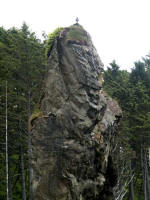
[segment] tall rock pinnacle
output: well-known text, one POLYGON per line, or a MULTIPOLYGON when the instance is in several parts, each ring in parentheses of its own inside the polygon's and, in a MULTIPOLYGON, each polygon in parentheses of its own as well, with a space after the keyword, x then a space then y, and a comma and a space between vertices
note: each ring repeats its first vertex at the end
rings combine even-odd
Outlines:
POLYGON ((31 162, 33 170, 32 184, 33 194, 33 200, 107 200, 113 199, 113 188, 116 184, 117 178, 113 163, 111 154, 112 148, 111 142, 115 137, 118 124, 121 115, 121 111, 117 103, 109 97, 102 89, 102 80, 103 65, 100 59, 88 33, 78 24, 62 29, 58 37, 55 38, 48 53, 48 59, 47 70, 43 89, 43 93, 40 102, 40 111, 35 118, 31 120, 32 130, 32 155, 31 162))

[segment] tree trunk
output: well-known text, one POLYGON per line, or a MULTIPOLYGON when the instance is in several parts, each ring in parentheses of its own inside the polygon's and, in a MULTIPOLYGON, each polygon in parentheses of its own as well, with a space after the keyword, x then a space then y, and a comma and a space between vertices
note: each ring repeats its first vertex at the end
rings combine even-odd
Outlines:
POLYGON ((132 161, 130 161, 129 166, 130 164, 129 168, 130 166, 130 176, 131 180, 130 185, 130 199, 133 200, 134 200, 134 190, 133 177, 132 179, 133 175, 132 165, 132 161))
POLYGON ((147 200, 146 189, 145 175, 144 162, 143 148, 143 145, 141 145, 141 160, 142 174, 143 184, 144 196, 144 200, 147 200))
POLYGON ((8 122, 7 117, 8 119, 7 106, 7 80, 6 83, 6 140, 5 138, 6 146, 6 154, 5 152, 6 158, 6 192, 7 200, 9 200, 9 182, 8 177, 9 179, 8 168, 8 122))
POLYGON ((144 156, 145 160, 144 158, 145 163, 144 161, 145 168, 144 166, 145 170, 145 176, 146 188, 146 192, 147 200, 150 200, 150 187, 149 178, 148 165, 146 152, 144 152, 144 156))
POLYGON ((7 200, 12 200, 12 194, 11 187, 11 183, 9 179, 10 176, 9 175, 10 173, 8 159, 8 107, 7 109, 8 103, 8 94, 7 87, 8 89, 7 82, 6 80, 6 114, 5 112, 6 116, 5 115, 6 119, 6 128, 5 126, 6 132, 6 136, 5 140, 6 146, 6 154, 5 152, 6 156, 6 196, 7 200))
POLYGON ((148 149, 148 165, 150 168, 150 146, 148 149))
POLYGON ((9 177, 8 181, 9 195, 9 200, 12 200, 12 188, 11 185, 12 187, 11 182, 11 174, 10 169, 9 158, 9 154, 8 157, 8 179, 9 177))
POLYGON ((144 200, 150 200, 150 188, 149 177, 148 166, 146 153, 143 146, 141 144, 141 163, 142 167, 143 181, 144 196, 144 200))
POLYGON ((26 200, 26 192, 25 179, 24 164, 24 152, 22 146, 21 139, 22 141, 22 135, 20 123, 20 119, 19 121, 19 128, 20 142, 20 159, 21 173, 21 177, 22 191, 22 199, 25 200, 26 200))
POLYGON ((20 150, 20 156, 21 168, 21 172, 22 186, 22 199, 25 200, 26 200, 26 191, 25 182, 24 169, 24 153, 21 145, 20 150))
POLYGON ((30 99, 31 101, 30 92, 30 86, 29 81, 28 79, 27 88, 27 106, 28 122, 28 172, 29 188, 29 196, 28 200, 31 200, 32 192, 31 182, 32 178, 32 169, 30 164, 30 160, 32 151, 31 146, 31 139, 30 124, 31 108, 30 99))

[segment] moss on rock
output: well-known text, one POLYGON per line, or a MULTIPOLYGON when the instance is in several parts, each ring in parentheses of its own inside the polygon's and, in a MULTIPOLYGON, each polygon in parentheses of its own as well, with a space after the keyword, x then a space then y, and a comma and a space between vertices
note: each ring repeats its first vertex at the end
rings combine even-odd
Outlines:
POLYGON ((83 28, 81 25, 73 25, 71 26, 70 26, 68 31, 66 35, 66 40, 68 41, 72 41, 70 40, 75 41, 80 41, 82 43, 86 43, 88 39, 87 34, 87 33, 83 28))
POLYGON ((55 39, 56 38, 58 37, 62 29, 63 28, 59 27, 57 28, 53 31, 53 32, 48 35, 48 39, 46 43, 46 58, 49 56, 50 52, 53 42, 55 39))
POLYGON ((33 113, 30 118, 30 129, 32 129, 34 120, 38 118, 43 116, 43 113, 40 111, 33 113))

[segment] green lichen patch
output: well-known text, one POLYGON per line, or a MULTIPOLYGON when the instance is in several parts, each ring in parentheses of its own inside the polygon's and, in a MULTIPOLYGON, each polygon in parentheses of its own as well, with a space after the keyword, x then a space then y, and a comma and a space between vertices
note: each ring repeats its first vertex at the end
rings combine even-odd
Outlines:
POLYGON ((46 43, 46 58, 49 56, 52 45, 56 37, 57 38, 58 37, 62 29, 63 28, 60 27, 56 28, 53 32, 48 35, 48 39, 46 43))
POLYGON ((32 129, 34 120, 38 118, 43 116, 43 113, 40 111, 33 113, 30 118, 30 131, 32 129))
POLYGON ((83 26, 78 25, 74 25, 70 27, 69 28, 69 29, 66 35, 66 41, 76 41, 77 43, 86 44, 88 40, 87 33, 82 27, 83 26))

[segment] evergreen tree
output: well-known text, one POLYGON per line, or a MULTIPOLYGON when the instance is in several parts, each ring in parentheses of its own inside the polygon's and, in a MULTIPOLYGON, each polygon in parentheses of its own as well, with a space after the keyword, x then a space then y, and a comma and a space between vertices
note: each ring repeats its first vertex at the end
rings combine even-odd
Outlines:
POLYGON ((19 29, 14 28, 7 30, 1 27, 0 30, 0 98, 0 113, 1 123, 0 127, 1 131, 0 140, 1 141, 0 145, 1 151, 0 158, 1 162, 0 163, 2 171, 1 175, 2 179, 0 183, 0 199, 6 199, 5 174, 5 164, 4 160, 5 144, 4 138, 5 134, 5 120, 4 116, 5 112, 5 81, 8 80, 8 147, 9 167, 10 187, 11 185, 13 199, 25 199, 25 185, 26 187, 27 197, 28 195, 28 181, 29 179, 27 167, 28 159, 27 153, 29 148, 29 141, 31 140, 29 127, 29 123, 30 113, 35 109, 35 105, 37 105, 40 88, 45 70, 45 54, 44 56, 45 49, 44 44, 40 40, 36 38, 35 34, 31 32, 26 24, 22 24, 24 25, 19 29))
MULTIPOLYGON (((140 62, 135 62, 135 67, 131 70, 131 74, 123 70, 120 70, 118 65, 113 61, 110 66, 104 74, 104 87, 107 92, 114 98, 116 98, 121 107, 123 111, 123 118, 120 129, 119 144, 123 151, 125 150, 127 156, 129 152, 131 156, 124 157, 129 165, 128 171, 134 172, 134 179, 130 183, 130 189, 128 195, 128 199, 136 199, 140 200, 144 198, 144 194, 150 194, 148 193, 150 189, 147 189, 146 193, 144 191, 142 188, 142 184, 144 184, 145 180, 148 180, 146 177, 142 178, 142 174, 143 172, 141 164, 141 156, 142 154, 142 161, 145 157, 145 153, 141 154, 141 146, 142 144, 142 152, 145 152, 146 148, 150 146, 150 138, 149 136, 150 128, 149 124, 150 120, 149 116, 150 110, 150 87, 149 59, 144 59, 143 58, 144 62, 138 61, 140 62), (129 143, 129 147, 126 142, 125 142, 122 141, 126 141, 129 143), (135 197, 133 196, 135 192, 135 197)), ((144 173, 147 173, 147 177, 148 177, 148 169, 147 162, 146 158, 143 163, 144 163, 144 173)), ((147 181, 144 188, 149 188, 149 182, 147 181)))

